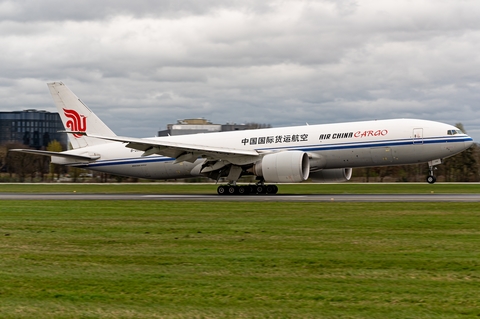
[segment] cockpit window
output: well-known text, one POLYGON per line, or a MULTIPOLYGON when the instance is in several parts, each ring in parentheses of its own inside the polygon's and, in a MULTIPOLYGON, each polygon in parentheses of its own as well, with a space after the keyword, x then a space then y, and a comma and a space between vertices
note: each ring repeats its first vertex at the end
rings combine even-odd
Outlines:
POLYGON ((447 133, 449 135, 463 134, 464 133, 460 130, 458 129, 456 130, 448 130, 447 133))

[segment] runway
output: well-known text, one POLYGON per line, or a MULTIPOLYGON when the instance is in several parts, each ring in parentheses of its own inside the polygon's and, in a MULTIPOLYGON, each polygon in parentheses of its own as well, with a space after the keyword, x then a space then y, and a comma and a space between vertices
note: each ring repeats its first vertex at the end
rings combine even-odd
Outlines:
POLYGON ((169 201, 230 201, 253 202, 480 202, 480 194, 318 194, 298 195, 288 194, 244 196, 228 196, 224 195, 200 194, 193 195, 187 194, 98 194, 72 193, 46 193, 42 194, 34 193, 0 193, 0 200, 108 200, 123 201, 128 200, 169 201))

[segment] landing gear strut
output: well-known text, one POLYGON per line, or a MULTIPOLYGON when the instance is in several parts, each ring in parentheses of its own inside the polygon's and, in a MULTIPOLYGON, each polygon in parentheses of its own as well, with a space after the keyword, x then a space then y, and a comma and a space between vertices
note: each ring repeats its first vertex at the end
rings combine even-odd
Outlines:
POLYGON ((436 177, 434 176, 434 172, 437 168, 436 169, 435 165, 441 164, 441 160, 433 160, 435 161, 430 161, 428 162, 429 168, 429 174, 427 177, 426 181, 430 184, 434 184, 436 181, 436 177))

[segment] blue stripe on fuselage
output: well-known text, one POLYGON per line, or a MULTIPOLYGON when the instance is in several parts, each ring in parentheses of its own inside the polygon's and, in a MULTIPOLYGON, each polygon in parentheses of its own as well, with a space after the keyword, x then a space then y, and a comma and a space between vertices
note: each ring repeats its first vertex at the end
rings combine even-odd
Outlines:
POLYGON ((318 151, 334 150, 357 149, 362 148, 385 147, 412 145, 454 143, 474 141, 471 137, 466 136, 464 137, 443 137, 411 139, 390 140, 374 142, 370 141, 362 142, 352 142, 332 144, 328 144, 324 145, 320 144, 309 146, 297 146, 278 148, 279 147, 271 148, 262 148, 256 150, 269 151, 286 149, 293 150, 299 150, 307 152, 318 151))
POLYGON ((108 160, 103 160, 97 161, 93 163, 85 164, 75 165, 76 167, 85 168, 92 168, 112 166, 121 165, 133 165, 137 164, 156 163, 173 161, 176 159, 168 157, 156 156, 154 157, 128 158, 108 160))
MULTIPOLYGON (((306 152, 340 150, 379 147, 389 147, 411 145, 454 143, 467 142, 474 141, 471 137, 467 136, 457 137, 447 137, 443 136, 441 137, 410 139, 378 141, 374 142, 370 141, 362 142, 352 142, 321 145, 323 144, 319 144, 308 146, 276 147, 272 148, 259 148, 256 150, 263 151, 298 150, 306 152)), ((75 166, 83 168, 92 168, 122 165, 130 165, 150 163, 168 162, 176 160, 174 158, 159 156, 153 157, 129 158, 107 160, 101 160, 93 163, 76 165, 75 166)))

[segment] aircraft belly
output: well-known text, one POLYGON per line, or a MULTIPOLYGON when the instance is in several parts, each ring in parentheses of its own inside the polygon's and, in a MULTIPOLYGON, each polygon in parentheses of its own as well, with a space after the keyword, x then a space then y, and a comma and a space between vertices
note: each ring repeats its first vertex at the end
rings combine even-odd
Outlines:
POLYGON ((371 150, 372 160, 375 166, 402 165, 407 164, 419 163, 423 163, 438 157, 437 156, 437 152, 432 153, 430 146, 423 144, 414 144, 410 145, 402 145, 398 146, 386 147, 372 148, 371 150))
POLYGON ((374 164, 369 148, 360 148, 359 149, 349 150, 339 150, 327 151, 320 153, 326 160, 326 164, 324 168, 328 169, 333 168, 359 167, 366 166, 373 166, 374 164))
POLYGON ((108 166, 101 166, 97 168, 94 166, 86 168, 110 174, 139 178, 155 179, 156 178, 165 178, 163 177, 154 177, 157 176, 162 176, 166 175, 165 170, 163 163, 144 163, 140 164, 119 164, 108 166))
POLYGON ((167 179, 186 178, 192 176, 190 172, 194 167, 195 165, 189 162, 175 163, 172 159, 172 161, 159 162, 147 163, 144 169, 145 175, 142 177, 152 179, 167 179))
POLYGON ((146 163, 139 166, 139 173, 145 178, 152 179, 154 179, 163 178, 158 176, 165 176, 166 174, 165 163, 163 162, 152 162, 150 163, 146 163))
POLYGON ((409 145, 368 148, 359 148, 351 150, 338 150, 322 152, 322 156, 326 158, 326 164, 325 168, 335 168, 381 166, 398 165, 426 162, 432 159, 431 151, 425 149, 426 145, 419 144, 417 145, 409 145))
POLYGON ((382 158, 380 153, 375 153, 378 166, 379 165, 401 165, 411 163, 416 163, 425 162, 424 155, 424 145, 420 144, 416 144, 414 145, 408 145, 389 147, 388 150, 385 150, 386 155, 385 153, 382 158), (382 164, 382 160, 384 161, 382 164))
POLYGON ((166 178, 175 178, 192 177, 191 170, 198 164, 187 162, 176 163, 172 162, 166 162, 165 165, 165 172, 166 178))

